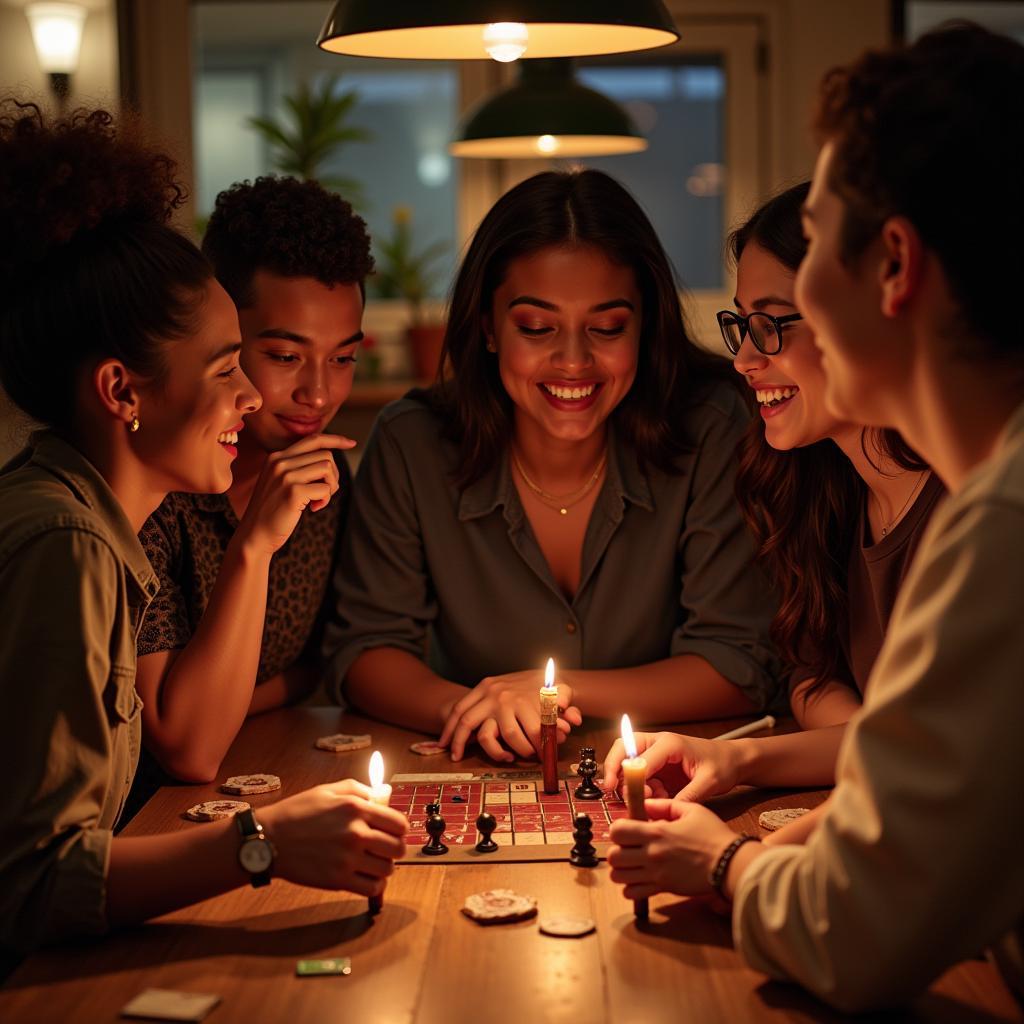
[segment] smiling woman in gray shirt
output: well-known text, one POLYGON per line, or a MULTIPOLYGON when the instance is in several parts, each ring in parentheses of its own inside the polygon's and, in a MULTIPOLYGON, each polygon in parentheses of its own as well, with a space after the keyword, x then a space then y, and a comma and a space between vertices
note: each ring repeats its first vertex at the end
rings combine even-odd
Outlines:
POLYGON ((774 693, 777 670, 767 631, 774 609, 769 590, 751 562, 752 548, 734 499, 735 450, 749 416, 724 360, 700 350, 686 335, 670 265, 648 219, 621 185, 598 171, 537 174, 502 197, 478 229, 456 281, 445 350, 450 373, 429 391, 415 393, 383 410, 363 459, 336 581, 337 616, 326 637, 333 694, 391 722, 439 733, 457 761, 472 737, 497 760, 530 755, 539 744, 538 690, 546 657, 556 658, 563 733, 585 713, 611 717, 627 711, 643 721, 676 721, 744 713, 763 706, 774 693))

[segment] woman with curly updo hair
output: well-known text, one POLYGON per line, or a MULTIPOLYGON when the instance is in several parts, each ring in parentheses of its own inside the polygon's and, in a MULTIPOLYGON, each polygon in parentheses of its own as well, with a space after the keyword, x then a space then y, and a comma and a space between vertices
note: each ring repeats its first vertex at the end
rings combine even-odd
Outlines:
POLYGON ((43 427, 0 473, 0 704, 8 727, 0 756, 0 957, 7 959, 42 943, 147 918, 277 872, 297 882, 372 894, 380 891, 393 858, 403 853, 404 817, 364 801, 367 787, 349 781, 308 791, 260 812, 277 853, 257 873, 232 821, 216 822, 196 832, 126 839, 112 835, 135 772, 139 748, 141 703, 135 689, 136 629, 159 585, 135 533, 171 489, 221 493, 232 483, 235 432, 261 399, 239 366, 240 337, 236 310, 201 253, 167 223, 184 196, 172 159, 147 143, 134 122, 117 125, 106 111, 81 111, 49 124, 36 106, 0 99, 0 362, 0 383, 16 405, 43 427))
POLYGON ((267 710, 306 696, 320 679, 319 650, 323 608, 348 507, 351 476, 342 450, 354 442, 325 431, 350 391, 361 332, 364 280, 373 265, 366 225, 345 200, 314 182, 268 177, 234 185, 219 195, 202 245, 218 279, 237 306, 242 336, 241 367, 262 395, 262 408, 248 416, 237 440, 232 483, 224 494, 170 493, 144 525, 140 538, 161 585, 144 618, 138 640, 138 687, 143 700, 144 761, 132 797, 132 809, 169 775, 190 782, 212 781, 246 714, 267 710))

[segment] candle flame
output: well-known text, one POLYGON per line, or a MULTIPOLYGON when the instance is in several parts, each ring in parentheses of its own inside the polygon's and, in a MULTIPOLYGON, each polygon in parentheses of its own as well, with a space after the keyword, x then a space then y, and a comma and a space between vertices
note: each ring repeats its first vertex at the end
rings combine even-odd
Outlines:
POLYGON ((382 756, 379 751, 374 751, 371 756, 369 764, 369 774, 370 784, 372 788, 377 789, 383 784, 384 778, 384 765, 382 756))
POLYGON ((623 714, 621 722, 621 734, 624 747, 629 760, 637 757, 637 749, 634 735, 628 714, 623 714))
POLYGON ((555 668, 553 658, 549 658, 546 665, 544 688, 547 690, 554 690, 555 688, 554 680, 555 668))

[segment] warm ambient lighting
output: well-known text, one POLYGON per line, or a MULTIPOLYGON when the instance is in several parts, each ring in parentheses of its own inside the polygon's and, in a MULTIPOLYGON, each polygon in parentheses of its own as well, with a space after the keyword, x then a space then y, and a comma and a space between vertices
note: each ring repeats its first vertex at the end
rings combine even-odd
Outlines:
POLYGON ((76 72, 78 65, 83 27, 87 11, 78 4, 41 2, 28 4, 25 11, 30 23, 34 43, 41 68, 45 73, 66 75, 76 72))
POLYGON ((483 41, 487 54, 497 62, 508 63, 518 59, 526 52, 529 36, 527 25, 516 22, 501 22, 487 25, 483 34, 483 41))
POLYGON ((637 749, 634 735, 628 714, 623 714, 621 721, 621 736, 627 757, 632 760, 637 758, 637 749))
POLYGON ((649 49, 674 43, 680 36, 662 0, 454 0, 336 0, 329 12, 316 44, 327 51, 357 56, 409 59, 480 59, 489 54, 497 60, 514 60, 525 54, 527 58, 597 55, 649 49), (503 38, 495 40, 493 53, 489 32, 500 28, 503 38), (511 36, 510 27, 523 31, 521 36, 511 36))
POLYGON ((576 80, 571 59, 526 59, 518 65, 519 82, 486 98, 465 116, 448 151, 457 157, 498 158, 536 158, 540 155, 570 158, 631 153, 645 150, 648 144, 625 109, 608 97, 576 80))

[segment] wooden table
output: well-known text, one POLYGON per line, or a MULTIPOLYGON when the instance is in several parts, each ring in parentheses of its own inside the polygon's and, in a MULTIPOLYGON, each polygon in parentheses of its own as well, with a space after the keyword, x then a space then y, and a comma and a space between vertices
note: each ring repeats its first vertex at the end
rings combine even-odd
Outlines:
MULTIPOLYGON (((609 881, 607 865, 582 870, 567 863, 449 864, 442 858, 429 865, 402 865, 389 882, 384 912, 372 919, 363 898, 300 888, 278 879, 265 889, 243 888, 105 939, 48 951, 27 959, 0 991, 0 1022, 117 1022, 120 1008, 141 990, 154 987, 218 993, 223 1001, 206 1019, 212 1022, 344 1022, 348 1024, 655 1024, 662 1022, 826 1021, 847 1019, 794 987, 771 982, 745 967, 731 946, 729 921, 698 902, 664 895, 652 900, 650 921, 639 926, 619 888, 609 881), (459 913, 467 894, 502 885, 537 896, 542 914, 559 912, 595 918, 597 931, 581 940, 540 935, 536 921, 482 928, 459 913), (297 959, 342 956, 352 957, 351 976, 296 978, 297 959)), ((256 808, 315 784, 351 775, 365 779, 368 751, 332 755, 312 748, 315 737, 339 731, 371 732, 390 773, 453 768, 445 758, 420 758, 407 749, 411 734, 329 708, 297 708, 268 714, 248 722, 225 761, 221 775, 270 770, 283 777, 281 792, 248 798, 256 808)), ((908 1009, 885 1019, 970 1022, 1021 1021, 1024 1017, 994 970, 981 960, 954 967, 908 1009)), ((217 793, 214 785, 163 788, 124 831, 127 836, 203 826, 182 820, 182 810, 217 793)), ((757 813, 768 807, 817 805, 825 793, 749 790, 718 800, 715 808, 736 828, 757 833, 757 813)), ((563 750, 566 763, 586 740, 602 755, 614 736, 607 728, 577 731, 563 750)), ((734 721, 686 727, 693 734, 709 736, 739 723, 734 721)), ((468 759, 460 767, 483 768, 486 762, 468 759)))

